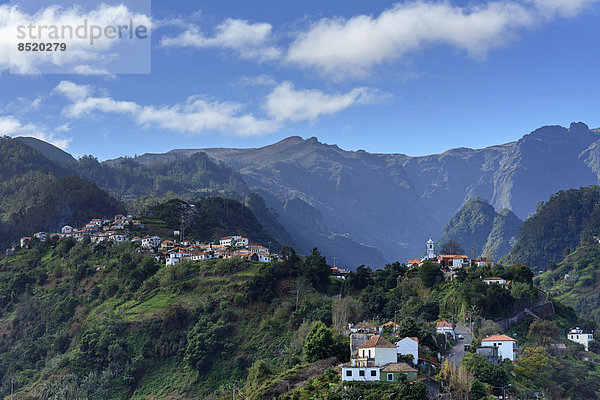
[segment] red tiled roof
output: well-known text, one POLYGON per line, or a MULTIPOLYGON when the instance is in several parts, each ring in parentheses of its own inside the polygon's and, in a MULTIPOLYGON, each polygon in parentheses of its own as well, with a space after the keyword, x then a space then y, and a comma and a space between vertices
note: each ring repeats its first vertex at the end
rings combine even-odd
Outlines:
POLYGON ((504 280, 504 278, 498 277, 491 277, 487 278, 482 279, 484 280, 504 280))
POLYGON ((462 259, 469 258, 465 255, 441 255, 438 257, 442 258, 449 259, 462 259))
POLYGON ((419 264, 420 262, 420 260, 416 259, 410 259, 412 260, 407 260, 407 264, 419 264))
POLYGON ((438 323, 437 321, 436 327, 445 327, 443 326, 451 327, 452 329, 453 325, 452 324, 446 321, 439 321, 438 323))
POLYGON ((385 339, 383 336, 379 335, 374 335, 368 340, 364 343, 357 347, 358 348, 395 348, 396 346, 392 343, 385 339))
POLYGON ((504 335, 492 335, 481 340, 484 341, 516 341, 516 340, 508 336, 504 335))

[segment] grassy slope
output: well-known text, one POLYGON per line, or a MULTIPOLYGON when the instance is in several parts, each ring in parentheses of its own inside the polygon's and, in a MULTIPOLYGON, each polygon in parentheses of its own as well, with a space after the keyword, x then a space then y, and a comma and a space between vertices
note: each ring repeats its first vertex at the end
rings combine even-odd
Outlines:
POLYGON ((583 317, 593 319, 600 323, 600 299, 598 295, 600 288, 600 245, 588 243, 580 246, 570 254, 554 268, 545 272, 537 278, 539 284, 561 302, 572 307, 583 317), (565 275, 570 275, 566 280, 565 275))
MULTIPOLYGON (((294 333, 289 324, 290 313, 288 289, 280 287, 280 298, 271 306, 262 303, 248 304, 244 295, 247 283, 261 266, 242 262, 207 262, 199 264, 179 265, 175 268, 162 268, 136 290, 129 290, 120 285, 112 297, 110 286, 127 281, 119 270, 119 252, 133 253, 128 245, 111 248, 105 256, 97 256, 78 245, 63 257, 59 256, 56 249, 21 251, 16 257, 0 260, 0 273, 14 273, 25 270, 32 276, 44 273, 48 275, 43 285, 28 286, 30 301, 41 306, 44 298, 51 298, 54 303, 64 300, 66 288, 81 299, 73 314, 57 327, 57 335, 61 332, 68 335, 70 344, 64 354, 52 351, 32 364, 40 369, 26 379, 22 371, 15 372, 20 376, 18 398, 35 398, 47 385, 49 380, 60 380, 68 371, 77 372, 77 358, 81 350, 82 335, 90 329, 113 330, 118 326, 131 358, 142 354, 144 361, 134 384, 112 387, 109 398, 124 398, 129 394, 133 399, 160 398, 209 398, 218 395, 225 383, 238 381, 244 378, 248 367, 258 358, 268 358, 276 363, 300 349, 290 347, 294 333), (188 322, 179 327, 167 326, 164 331, 181 331, 183 339, 197 315, 219 314, 228 316, 228 335, 233 346, 222 356, 214 356, 219 361, 209 368, 208 373, 201 376, 182 361, 181 351, 162 357, 158 356, 157 351, 162 345, 153 336, 166 334, 161 330, 168 309, 175 304, 182 306, 189 315, 188 322), (86 263, 93 266, 90 273, 81 279, 75 277, 77 269, 75 259, 81 256, 85 252, 86 263)), ((49 323, 41 316, 21 325, 14 322, 27 294, 22 294, 20 299, 7 306, 0 320, 0 327, 8 336, 8 343, 19 348, 30 344, 20 336, 29 337, 38 324, 49 323)), ((55 341, 50 331, 41 335, 50 342, 55 341)), ((2 393, 7 394, 5 385, 2 393)))

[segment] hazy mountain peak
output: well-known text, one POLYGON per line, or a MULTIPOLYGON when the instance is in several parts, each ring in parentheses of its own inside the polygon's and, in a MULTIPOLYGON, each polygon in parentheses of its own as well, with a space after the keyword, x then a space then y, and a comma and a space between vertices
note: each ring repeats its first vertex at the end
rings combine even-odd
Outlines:
POLYGON ((16 139, 44 155, 46 157, 51 160, 61 162, 72 162, 76 161, 70 154, 55 146, 49 143, 39 139, 32 137, 17 137, 16 139))
POLYGON ((582 122, 573 122, 570 124, 569 131, 571 132, 578 131, 582 131, 587 132, 590 130, 589 129, 588 125, 582 122))

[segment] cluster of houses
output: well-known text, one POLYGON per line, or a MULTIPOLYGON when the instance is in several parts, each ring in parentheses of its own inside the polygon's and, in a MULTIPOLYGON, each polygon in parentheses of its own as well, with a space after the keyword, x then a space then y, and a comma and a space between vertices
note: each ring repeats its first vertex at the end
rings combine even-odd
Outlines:
MULTIPOLYGON (((475 266, 494 266, 494 261, 485 257, 483 257, 472 259, 465 255, 452 255, 444 254, 436 255, 434 240, 429 239, 426 244, 426 254, 423 258, 419 259, 416 258, 407 260, 406 264, 409 269, 417 268, 421 266, 426 262, 432 262, 439 265, 445 280, 452 280, 455 276, 458 270, 464 267, 475 266)), ((483 283, 489 284, 496 283, 502 286, 508 286, 511 282, 499 277, 482 278, 483 283)))
MULTIPOLYGON (((111 219, 93 219, 83 227, 77 228, 66 225, 57 233, 38 232, 31 236, 21 237, 20 242, 21 249, 27 247, 28 242, 34 238, 42 242, 54 238, 72 238, 79 242, 89 239, 92 243, 115 242, 129 242, 136 243, 153 254, 156 250, 165 255, 165 261, 167 266, 186 260, 193 261, 200 261, 218 258, 225 259, 236 257, 244 258, 259 262, 271 262, 270 248, 250 243, 248 238, 240 236, 229 236, 221 238, 217 244, 203 244, 196 242, 181 242, 174 240, 164 240, 156 235, 128 237, 128 228, 133 227, 141 229, 145 228, 144 224, 130 215, 126 216, 119 214, 111 219)), ((15 248, 6 250, 6 256, 14 255, 15 248)))
POLYGON ((419 259, 416 258, 407 260, 406 265, 410 268, 415 268, 420 266, 426 262, 433 262, 440 265, 441 269, 447 272, 451 272, 467 266, 493 266, 495 261, 483 257, 472 259, 465 255, 452 255, 444 254, 436 255, 435 246, 435 242, 431 239, 429 239, 426 244, 426 254, 423 258, 419 259))
POLYGON ((248 239, 240 236, 227 236, 219 240, 219 244, 179 244, 174 241, 168 240, 162 242, 159 248, 166 256, 166 265, 169 266, 185 260, 198 261, 217 258, 226 259, 237 257, 259 262, 271 262, 271 257, 270 250, 263 246, 250 243, 248 239))
MULTIPOLYGON (((65 238, 73 238, 79 242, 89 239, 93 243, 101 243, 109 241, 118 242, 125 242, 130 240, 123 231, 130 227, 134 227, 142 229, 146 226, 131 215, 126 216, 118 213, 114 218, 110 219, 95 218, 91 220, 85 225, 79 228, 68 225, 63 226, 59 232, 54 233, 38 232, 31 236, 22 237, 20 240, 20 245, 23 249, 32 238, 36 238, 43 242, 49 239, 56 237, 60 239, 65 238)), ((135 237, 130 241, 141 243, 143 247, 150 248, 155 247, 160 241, 160 237, 157 236, 149 237, 135 237)))

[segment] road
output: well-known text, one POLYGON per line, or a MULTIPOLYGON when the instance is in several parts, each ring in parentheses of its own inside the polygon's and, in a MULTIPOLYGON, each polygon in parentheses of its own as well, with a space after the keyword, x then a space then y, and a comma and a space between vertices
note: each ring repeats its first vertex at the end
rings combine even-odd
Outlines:
POLYGON ((460 365, 465 354, 464 345, 469 344, 470 345, 472 341, 472 337, 470 332, 464 325, 457 323, 455 327, 455 332, 457 339, 455 343, 453 348, 449 351, 446 357, 452 364, 458 366, 460 365), (458 340, 459 335, 465 336, 463 340, 458 340))

